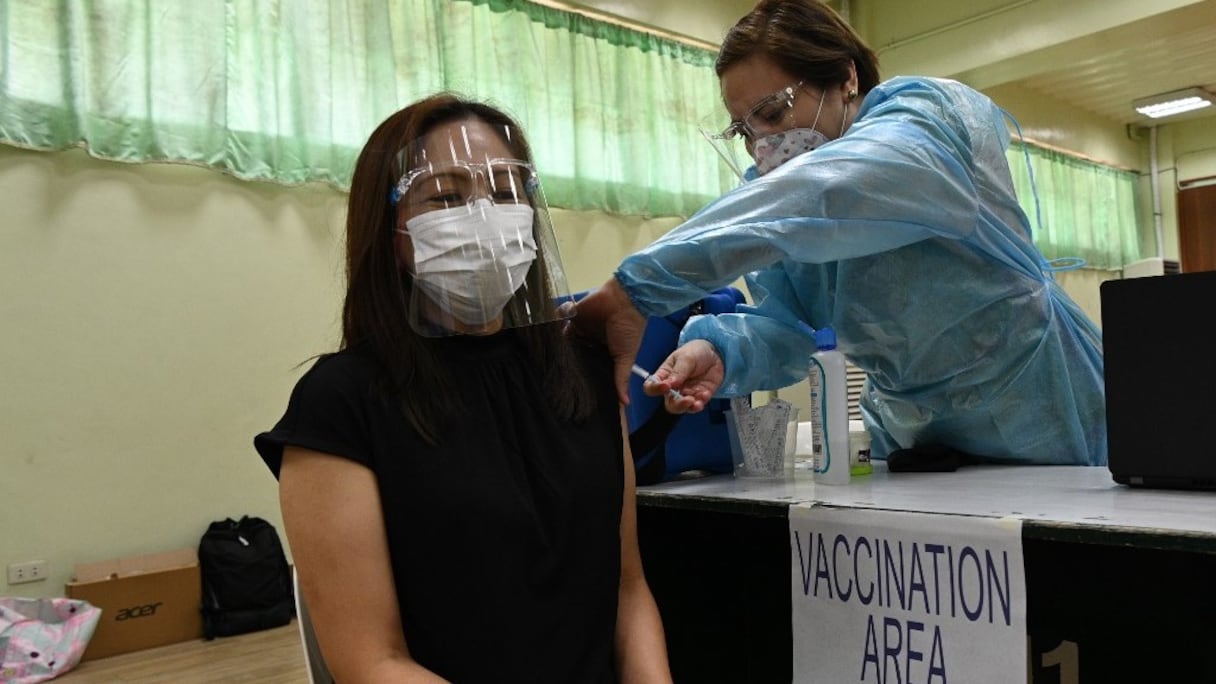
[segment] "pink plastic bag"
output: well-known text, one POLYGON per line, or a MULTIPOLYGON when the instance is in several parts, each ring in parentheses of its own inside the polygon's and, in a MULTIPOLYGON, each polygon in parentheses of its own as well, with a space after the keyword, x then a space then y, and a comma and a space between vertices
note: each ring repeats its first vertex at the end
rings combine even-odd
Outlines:
POLYGON ((7 684, 33 684, 49 680, 74 668, 79 662, 100 618, 101 610, 85 601, 65 598, 28 598, 0 597, 0 682, 7 684))

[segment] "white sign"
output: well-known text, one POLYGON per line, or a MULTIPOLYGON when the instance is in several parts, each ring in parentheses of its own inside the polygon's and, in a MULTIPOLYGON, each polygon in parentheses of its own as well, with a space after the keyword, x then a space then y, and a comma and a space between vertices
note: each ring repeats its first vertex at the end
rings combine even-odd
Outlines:
POLYGON ((791 507, 789 515, 792 576, 793 681, 797 684, 971 684, 1027 683, 1026 663, 1025 582, 1019 520, 872 510, 838 509, 799 505, 791 507))

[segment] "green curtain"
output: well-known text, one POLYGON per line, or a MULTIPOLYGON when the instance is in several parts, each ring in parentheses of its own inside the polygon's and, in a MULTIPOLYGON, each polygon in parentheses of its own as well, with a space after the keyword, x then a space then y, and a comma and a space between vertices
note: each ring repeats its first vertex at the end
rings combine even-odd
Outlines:
POLYGON ((1032 144, 1025 144, 1015 141, 1007 151, 1016 191, 1021 205, 1029 218, 1035 243, 1048 259, 1078 257, 1085 260, 1087 268, 1106 270, 1121 269, 1124 264, 1141 258, 1136 221, 1137 213, 1136 202, 1138 177, 1135 173, 1101 165, 1032 144), (1037 189, 1038 207, 1034 200, 1037 189))
POLYGON ((720 106, 711 52, 558 10, 513 0, 201 0, 0 0, 0 142, 47 151, 82 145, 95 157, 128 162, 166 161, 202 164, 243 178, 287 183, 324 182, 346 189, 358 151, 375 125, 396 109, 443 88, 497 104, 520 120, 531 139, 549 203, 567 209, 596 209, 622 214, 686 216, 733 185, 730 175, 697 130, 700 119, 720 106))

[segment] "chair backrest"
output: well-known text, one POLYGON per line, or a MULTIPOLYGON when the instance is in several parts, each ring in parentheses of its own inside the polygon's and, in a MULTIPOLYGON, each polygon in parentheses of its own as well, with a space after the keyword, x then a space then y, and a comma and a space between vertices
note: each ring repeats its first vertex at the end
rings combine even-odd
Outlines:
POLYGON ((335 680, 326 666, 312 627, 309 614, 302 593, 299 587, 298 576, 293 565, 292 574, 297 618, 310 684, 335 684, 335 680))

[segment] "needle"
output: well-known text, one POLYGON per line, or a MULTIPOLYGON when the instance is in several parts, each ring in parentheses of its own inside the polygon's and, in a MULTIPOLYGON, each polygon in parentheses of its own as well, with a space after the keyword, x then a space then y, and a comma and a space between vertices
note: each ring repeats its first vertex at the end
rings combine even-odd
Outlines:
MULTIPOLYGON (((637 364, 633 364, 632 369, 632 373, 642 378, 644 382, 648 381, 654 376, 637 364)), ((668 396, 678 401, 682 398, 682 394, 677 390, 671 387, 668 391, 668 396)))

